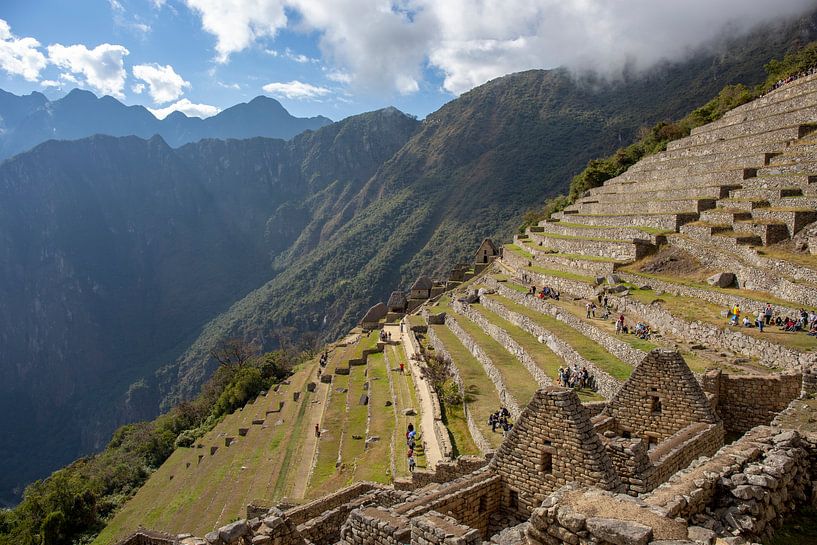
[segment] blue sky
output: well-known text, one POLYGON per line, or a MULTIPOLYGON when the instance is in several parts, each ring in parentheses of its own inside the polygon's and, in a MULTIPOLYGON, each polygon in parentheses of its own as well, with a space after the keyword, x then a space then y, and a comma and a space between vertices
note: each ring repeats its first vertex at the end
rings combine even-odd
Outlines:
POLYGON ((161 117, 174 109, 203 117, 261 94, 278 98, 295 116, 325 115, 334 119, 391 105, 421 118, 463 92, 496 77, 521 70, 567 66, 577 70, 596 70, 614 79, 625 65, 647 70, 658 61, 680 59, 691 50, 729 32, 744 32, 771 18, 797 16, 815 7, 815 0, 753 1, 738 0, 666 2, 647 0, 79 0, 4 0, 0 6, 0 88, 19 94, 38 90, 55 99, 76 86, 116 97, 128 104, 144 104, 161 117))

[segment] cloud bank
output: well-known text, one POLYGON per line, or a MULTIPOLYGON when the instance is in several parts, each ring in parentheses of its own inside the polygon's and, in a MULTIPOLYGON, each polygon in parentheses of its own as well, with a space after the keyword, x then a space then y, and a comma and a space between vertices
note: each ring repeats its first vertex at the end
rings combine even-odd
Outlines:
POLYGON ((728 33, 746 33, 759 23, 800 15, 817 6, 815 0, 717 0, 685 0, 677 2, 643 0, 392 0, 186 0, 187 5, 201 17, 203 29, 216 37, 216 59, 221 63, 260 40, 273 38, 284 28, 318 33, 323 59, 334 73, 347 75, 350 85, 377 93, 389 92, 412 93, 420 89, 429 70, 441 73, 444 89, 456 95, 495 77, 521 70, 562 66, 617 75, 626 67, 642 71, 664 60, 679 60, 695 48, 728 33))

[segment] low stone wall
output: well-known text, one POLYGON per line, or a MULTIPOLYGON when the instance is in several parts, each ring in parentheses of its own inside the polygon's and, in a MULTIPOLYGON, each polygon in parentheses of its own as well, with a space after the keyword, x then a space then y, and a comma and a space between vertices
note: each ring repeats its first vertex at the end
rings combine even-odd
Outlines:
MULTIPOLYGON (((647 243, 611 240, 595 240, 588 238, 571 238, 549 237, 544 233, 530 232, 530 237, 545 247, 567 253, 577 253, 583 255, 599 256, 624 261, 633 261, 650 252, 651 244, 647 243)), ((585 206, 598 206, 596 205, 581 205, 585 206)))
POLYGON ((116 545, 179 545, 180 541, 176 536, 160 532, 143 529, 140 529, 115 544, 116 545))
POLYGON ((646 491, 652 490, 665 482, 678 471, 685 468, 694 460, 703 456, 712 456, 724 443, 724 427, 721 423, 707 425, 699 424, 693 424, 680 431, 657 446, 654 451, 647 453, 653 467, 648 472, 645 479, 646 491))
POLYGON ((482 541, 479 531, 473 528, 460 524, 454 519, 435 512, 430 512, 425 515, 411 520, 411 543, 418 545, 479 545, 482 541))
POLYGON ((415 490, 426 486, 433 483, 445 483, 454 480, 484 467, 488 464, 490 457, 478 456, 460 456, 455 460, 442 462, 438 463, 433 471, 423 470, 415 470, 408 478, 394 479, 394 486, 396 490, 415 490))
POLYGON ((517 343, 504 329, 490 322, 478 312, 473 310, 467 303, 456 301, 451 305, 455 310, 478 325, 483 331, 494 339, 519 360, 525 367, 540 387, 550 386, 555 383, 541 370, 533 359, 522 346, 517 343))
POLYGON ((723 421, 728 432, 743 433, 758 425, 769 425, 778 413, 786 408, 792 400, 797 399, 801 392, 803 380, 801 373, 783 373, 775 375, 755 376, 732 376, 714 368, 704 375, 704 390, 714 396, 716 401, 716 411, 723 421))
MULTIPOLYGON (((469 409, 464 394, 465 390, 464 383, 455 365, 451 365, 451 370, 454 379, 458 386, 463 398, 463 409, 469 431, 473 440, 482 453, 490 452, 493 450, 477 426, 469 409)), ((433 328, 429 328, 427 333, 429 341, 435 352, 452 361, 450 353, 446 350, 445 346, 436 335, 433 328)))
POLYGON ((409 543, 411 534, 409 519, 382 508, 371 507, 352 511, 341 531, 341 538, 340 543, 348 545, 395 545, 409 543))
POLYGON ((378 483, 361 481, 330 494, 300 506, 295 507, 285 511, 286 516, 295 524, 299 525, 318 516, 324 512, 335 508, 347 503, 353 499, 368 493, 376 489, 386 489, 384 485, 378 483))
POLYGON ((586 367, 594 379, 597 392, 601 395, 609 399, 618 391, 621 383, 576 352, 572 347, 529 318, 508 309, 499 303, 484 297, 483 306, 510 322, 519 326, 538 338, 543 338, 548 348, 565 360, 566 364, 579 367, 586 367))
POLYGON ((804 368, 802 378, 802 385, 800 397, 804 398, 817 396, 817 366, 804 368))
POLYGON ((484 539, 488 538, 489 517, 499 509, 501 503, 502 487, 499 476, 488 472, 478 472, 452 482, 441 491, 420 497, 415 501, 397 507, 395 511, 407 517, 411 518, 433 511, 443 513, 455 519, 459 523, 477 529, 484 539))
POLYGON ((491 359, 468 333, 465 332, 454 317, 450 313, 446 315, 445 324, 458 339, 473 356, 478 361, 482 364, 483 368, 497 390, 501 404, 508 409, 514 420, 517 420, 522 410, 518 402, 506 386, 500 372, 494 365, 491 359))
POLYGON ((500 295, 532 309, 549 315, 565 323, 602 346, 609 352, 625 362, 635 366, 647 355, 642 351, 635 348, 629 344, 610 335, 598 328, 581 320, 573 315, 552 304, 546 299, 540 299, 533 297, 527 297, 523 294, 508 287, 503 283, 491 278, 485 282, 495 288, 500 295))
MULTIPOLYGON (((533 255, 535 264, 547 269, 553 269, 566 271, 574 273, 585 274, 596 276, 607 276, 615 271, 617 263, 613 261, 598 261, 572 258, 567 255, 540 250, 539 247, 533 247, 529 245, 532 241, 525 241, 515 240, 516 244, 533 255)), ((516 256, 522 259, 522 256, 516 256)), ((514 252, 508 251, 509 254, 514 252)))

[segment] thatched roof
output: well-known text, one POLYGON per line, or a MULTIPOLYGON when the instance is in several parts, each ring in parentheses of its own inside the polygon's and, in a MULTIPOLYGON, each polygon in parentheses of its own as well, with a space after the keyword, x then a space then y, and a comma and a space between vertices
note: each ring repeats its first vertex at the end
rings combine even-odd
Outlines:
POLYGON ((428 276, 422 275, 424 276, 419 277, 411 287, 411 290, 431 290, 433 286, 432 280, 428 276))
POLYGON ((388 312, 388 310, 385 304, 380 302, 370 308, 364 316, 361 322, 366 323, 372 323, 377 322, 386 316, 388 312))

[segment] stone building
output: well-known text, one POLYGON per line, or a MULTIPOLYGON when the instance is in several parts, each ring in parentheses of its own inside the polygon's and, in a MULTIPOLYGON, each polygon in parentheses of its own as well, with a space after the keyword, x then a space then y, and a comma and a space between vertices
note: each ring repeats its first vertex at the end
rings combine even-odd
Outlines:
POLYGON ((361 321, 361 325, 364 330, 371 330, 380 327, 380 321, 384 319, 388 314, 388 310, 385 304, 380 302, 371 307, 364 316, 361 321))
POLYGON ((479 273, 480 272, 497 258, 500 256, 500 249, 495 245, 491 239, 487 238, 486 237, 480 245, 475 255, 474 261, 475 273, 479 273))
POLYGON ((405 293, 402 291, 398 290, 392 292, 389 298, 386 306, 390 314, 396 314, 400 315, 405 314, 407 306, 407 299, 405 293))

